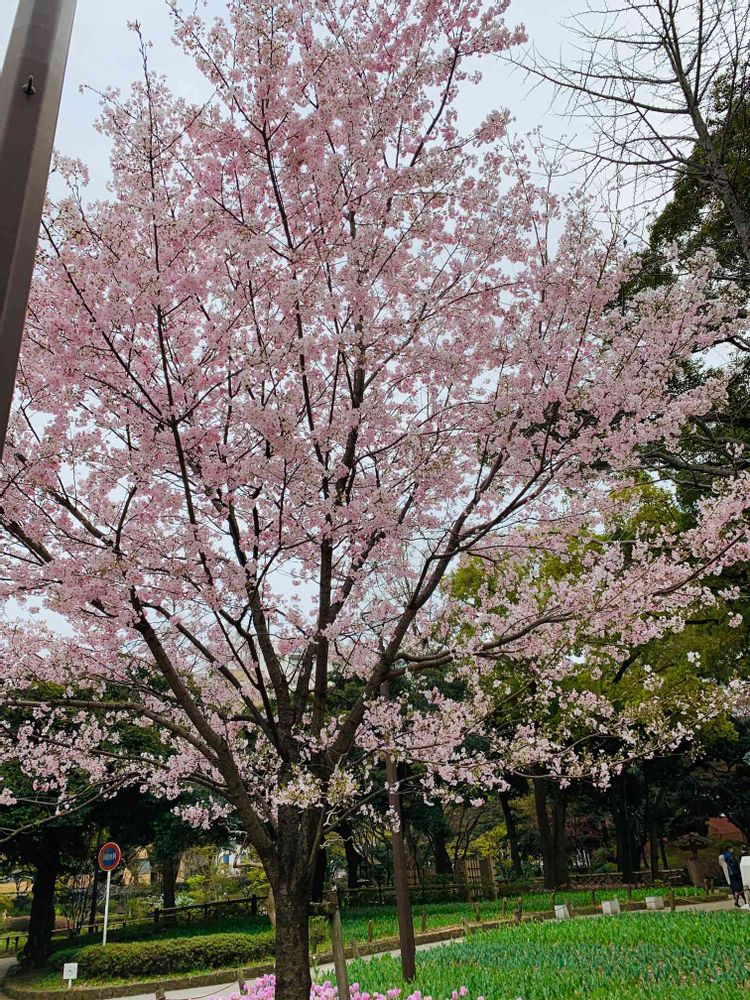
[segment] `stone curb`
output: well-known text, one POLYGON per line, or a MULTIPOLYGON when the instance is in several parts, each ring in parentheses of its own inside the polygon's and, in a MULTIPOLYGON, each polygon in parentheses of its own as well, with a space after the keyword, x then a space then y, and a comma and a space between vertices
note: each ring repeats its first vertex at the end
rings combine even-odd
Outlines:
MULTIPOLYGON (((225 984, 235 978, 252 979, 274 972, 274 962, 269 962, 239 969, 232 968, 169 979, 162 979, 118 985, 49 990, 29 989, 12 984, 12 975, 6 979, 1 991, 12 1000, 62 1000, 63 996, 76 1000, 103 1000, 166 991, 225 984)), ((510 913, 506 918, 468 923, 464 926, 445 927, 415 934, 416 945, 432 944, 463 938, 467 930, 471 933, 515 925, 514 917, 510 913)), ((349 945, 346 949, 347 956, 351 959, 399 950, 399 937, 394 937, 356 945, 356 949, 349 945)), ((710 901, 717 902, 724 898, 719 894, 711 896, 676 898, 677 908, 710 901)), ((554 919, 546 910, 523 915, 523 922, 537 922, 554 919)), ((592 916, 602 914, 598 906, 574 907, 574 916, 592 916)), ((645 903, 638 901, 621 903, 622 910, 627 912, 646 911, 645 903)), ((333 961, 333 953, 318 955, 316 964, 323 965, 333 961)))

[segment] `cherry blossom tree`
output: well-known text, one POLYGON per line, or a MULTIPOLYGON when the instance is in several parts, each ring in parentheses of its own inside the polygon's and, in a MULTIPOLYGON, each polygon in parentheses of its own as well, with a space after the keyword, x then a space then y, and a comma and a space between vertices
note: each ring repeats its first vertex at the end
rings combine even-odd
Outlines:
MULTIPOLYGON (((539 766, 593 773, 602 766, 582 748, 561 763, 557 744, 524 724, 480 755, 465 742, 498 703, 491 681, 497 657, 519 657, 546 698, 594 657, 626 658, 629 648, 680 624, 682 608, 713 599, 700 580, 749 552, 742 522, 746 483, 721 483, 689 533, 623 541, 605 528, 637 502, 639 450, 650 442, 674 440, 685 420, 721 400, 729 374, 690 381, 684 369, 738 322, 736 305, 708 293, 710 261, 699 261, 683 281, 620 302, 632 265, 590 222, 585 198, 558 203, 536 177, 498 110, 469 133, 460 131, 455 97, 472 84, 479 59, 505 51, 523 36, 503 23, 507 1, 230 0, 227 19, 209 26, 173 5, 176 38, 205 74, 214 94, 203 106, 178 99, 152 70, 143 40, 144 76, 127 97, 105 92, 100 127, 112 142, 111 199, 87 203, 84 165, 59 157, 56 168, 69 190, 46 211, 13 418, 0 477, 2 595, 13 600, 2 627, 0 696, 23 720, 2 738, 42 787, 65 788, 67 775, 83 767, 96 781, 115 773, 167 797, 189 784, 205 788, 238 819, 265 867, 277 900, 277 993, 307 1000, 309 891, 321 837, 370 796, 368 764, 384 750, 413 763, 428 785, 496 781, 501 768, 539 766), (550 587, 525 586, 535 553, 566 553, 582 530, 614 539, 550 587), (495 595, 471 607, 453 600, 446 577, 468 555, 492 562, 495 595), (117 737, 123 721, 159 732, 153 752, 133 756, 117 737)), ((593 695, 585 704, 595 731, 629 728, 593 695)), ((655 719, 648 739, 669 738, 655 719)))

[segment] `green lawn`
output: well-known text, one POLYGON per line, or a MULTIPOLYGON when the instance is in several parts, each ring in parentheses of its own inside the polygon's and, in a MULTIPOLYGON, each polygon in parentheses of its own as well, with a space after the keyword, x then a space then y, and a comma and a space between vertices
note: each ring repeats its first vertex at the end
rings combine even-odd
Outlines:
POLYGON ((388 989, 401 988, 405 998, 419 989, 423 996, 443 1000, 464 986, 471 1000, 484 996, 485 1000, 574 1000, 579 997, 588 1000, 707 1000, 739 1000, 750 995, 750 915, 740 912, 688 913, 630 913, 617 917, 528 924, 475 934, 466 943, 450 943, 418 955, 417 982, 406 985, 401 978, 398 960, 386 956, 350 964, 351 983, 358 983, 364 992, 384 994, 388 989))
MULTIPOLYGON (((254 933, 268 930, 270 925, 267 916, 245 916, 173 925, 160 925, 158 932, 152 923, 136 924, 109 932, 109 941, 133 941, 152 940, 155 936, 165 940, 178 937, 194 937, 224 933, 254 933)), ((396 935, 398 928, 395 910, 388 906, 348 907, 342 910, 342 921, 346 940, 366 941, 368 930, 368 921, 372 921, 374 938, 384 938, 396 935)), ((423 910, 427 916, 426 926, 428 930, 457 925, 464 919, 474 922, 475 916, 475 905, 460 901, 420 904, 415 900, 413 904, 414 923, 418 932, 421 928, 423 910)), ((523 895, 524 913, 551 911, 551 894, 546 892, 523 895)), ((591 906, 591 892, 557 892, 557 901, 569 903, 575 907, 591 906)), ((502 899, 495 902, 480 902, 481 918, 485 920, 498 919, 502 914, 502 899)), ((626 889, 597 890, 596 902, 618 896, 623 903, 627 898, 626 889)), ((91 937, 84 935, 75 942, 56 938, 54 948, 69 948, 72 943, 88 944, 100 938, 100 934, 91 937)), ((646 895, 659 895, 668 892, 665 888, 633 890, 633 900, 643 900, 646 895)), ((675 888, 675 894, 680 897, 699 895, 701 891, 692 887, 675 888)), ((517 896, 507 900, 507 913, 515 910, 517 896)))

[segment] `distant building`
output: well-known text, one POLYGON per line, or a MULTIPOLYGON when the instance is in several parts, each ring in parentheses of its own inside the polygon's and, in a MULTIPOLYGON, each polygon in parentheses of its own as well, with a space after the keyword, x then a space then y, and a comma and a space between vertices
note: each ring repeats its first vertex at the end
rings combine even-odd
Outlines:
POLYGON ((710 818, 708 822, 708 837, 713 840, 725 840, 740 843, 744 842, 744 837, 740 829, 736 826, 725 816, 721 816, 714 818, 710 818))

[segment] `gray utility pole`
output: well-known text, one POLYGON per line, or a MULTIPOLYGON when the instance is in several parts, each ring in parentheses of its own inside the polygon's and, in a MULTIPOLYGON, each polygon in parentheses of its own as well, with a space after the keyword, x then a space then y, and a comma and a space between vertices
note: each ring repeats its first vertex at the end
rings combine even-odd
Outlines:
POLYGON ((20 0, 0 79, 0 458, 5 443, 45 194, 76 4, 76 0, 20 0))

